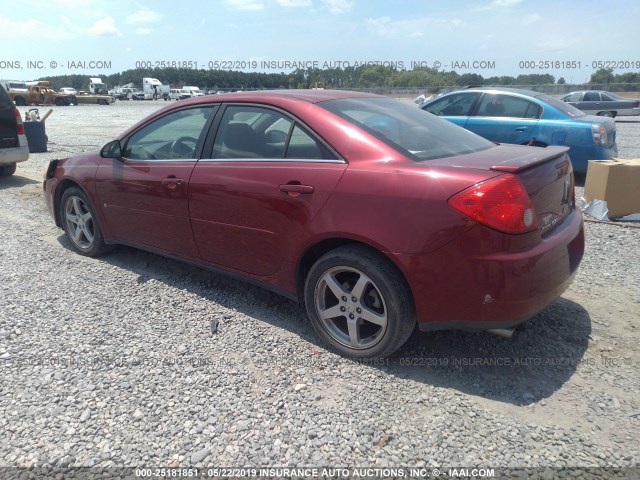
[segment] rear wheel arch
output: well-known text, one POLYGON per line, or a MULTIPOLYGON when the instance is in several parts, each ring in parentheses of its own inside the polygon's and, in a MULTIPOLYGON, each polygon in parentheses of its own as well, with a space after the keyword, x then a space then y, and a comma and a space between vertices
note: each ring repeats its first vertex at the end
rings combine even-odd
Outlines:
POLYGON ((304 302, 310 322, 321 339, 333 350, 342 355, 361 358, 387 357, 407 341, 416 325, 416 309, 411 290, 401 271, 394 262, 380 251, 360 242, 349 242, 328 250, 312 263, 309 256, 306 263, 312 266, 305 277, 304 302))
POLYGON ((386 263, 398 273, 403 280, 413 300, 413 295, 404 274, 397 264, 377 248, 366 243, 353 239, 341 237, 336 237, 322 240, 307 248, 298 261, 296 272, 296 295, 300 302, 304 302, 304 292, 306 279, 312 267, 322 256, 331 251, 341 247, 349 245, 367 250, 383 258, 386 263))

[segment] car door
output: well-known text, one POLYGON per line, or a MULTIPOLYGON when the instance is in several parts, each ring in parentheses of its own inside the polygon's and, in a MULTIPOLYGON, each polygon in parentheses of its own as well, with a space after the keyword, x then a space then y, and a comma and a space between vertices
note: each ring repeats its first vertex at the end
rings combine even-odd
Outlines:
POLYGON ((263 276, 274 274, 297 247, 309 224, 324 204, 340 179, 347 165, 304 125, 284 112, 266 106, 250 105, 228 105, 220 114, 210 156, 199 161, 192 175, 190 185, 190 212, 194 236, 201 258, 209 263, 247 273, 263 276))
POLYGON ((188 203, 188 182, 204 142, 205 129, 217 106, 200 106, 173 111, 151 121, 140 128, 123 141, 122 159, 103 158, 97 170, 96 189, 101 207, 111 232, 118 241, 145 246, 184 256, 197 258, 197 251, 190 226, 188 203))
POLYGON ((487 139, 498 143, 521 144, 528 143, 533 140, 537 123, 542 111, 542 107, 535 103, 524 98, 512 95, 499 93, 484 93, 481 99, 477 102, 471 115, 466 122, 465 128, 487 139))
POLYGON ((475 103, 482 93, 473 91, 466 92, 452 93, 436 99, 424 106, 423 109, 433 114, 441 117, 464 128, 475 103))

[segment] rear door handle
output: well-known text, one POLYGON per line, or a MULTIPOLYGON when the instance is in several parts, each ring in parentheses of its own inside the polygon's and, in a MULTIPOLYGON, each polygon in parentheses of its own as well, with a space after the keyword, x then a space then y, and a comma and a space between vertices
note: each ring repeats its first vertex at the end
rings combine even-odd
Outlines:
POLYGON ((309 185, 293 184, 284 184, 279 186, 279 191, 286 193, 290 196, 295 197, 299 196, 301 194, 312 194, 314 191, 314 187, 309 185))
POLYGON ((523 127, 525 126, 521 127, 517 127, 516 130, 515 128, 516 132, 523 132, 525 131, 527 127, 523 127))

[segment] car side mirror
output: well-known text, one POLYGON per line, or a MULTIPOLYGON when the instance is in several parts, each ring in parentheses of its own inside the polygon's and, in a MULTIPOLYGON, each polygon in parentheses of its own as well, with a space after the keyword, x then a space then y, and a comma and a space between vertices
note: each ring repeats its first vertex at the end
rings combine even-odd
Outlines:
POLYGON ((121 148, 121 144, 119 140, 113 140, 105 145, 100 152, 100 156, 103 158, 110 158, 119 159, 122 157, 121 148))

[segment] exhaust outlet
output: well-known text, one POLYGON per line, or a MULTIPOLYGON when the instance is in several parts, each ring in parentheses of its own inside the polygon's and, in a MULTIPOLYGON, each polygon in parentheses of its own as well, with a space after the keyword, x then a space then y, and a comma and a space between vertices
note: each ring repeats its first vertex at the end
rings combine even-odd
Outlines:
POLYGON ((512 337, 515 330, 515 326, 510 328, 506 328, 490 329, 486 330, 486 331, 496 335, 501 336, 506 338, 510 338, 512 337))

